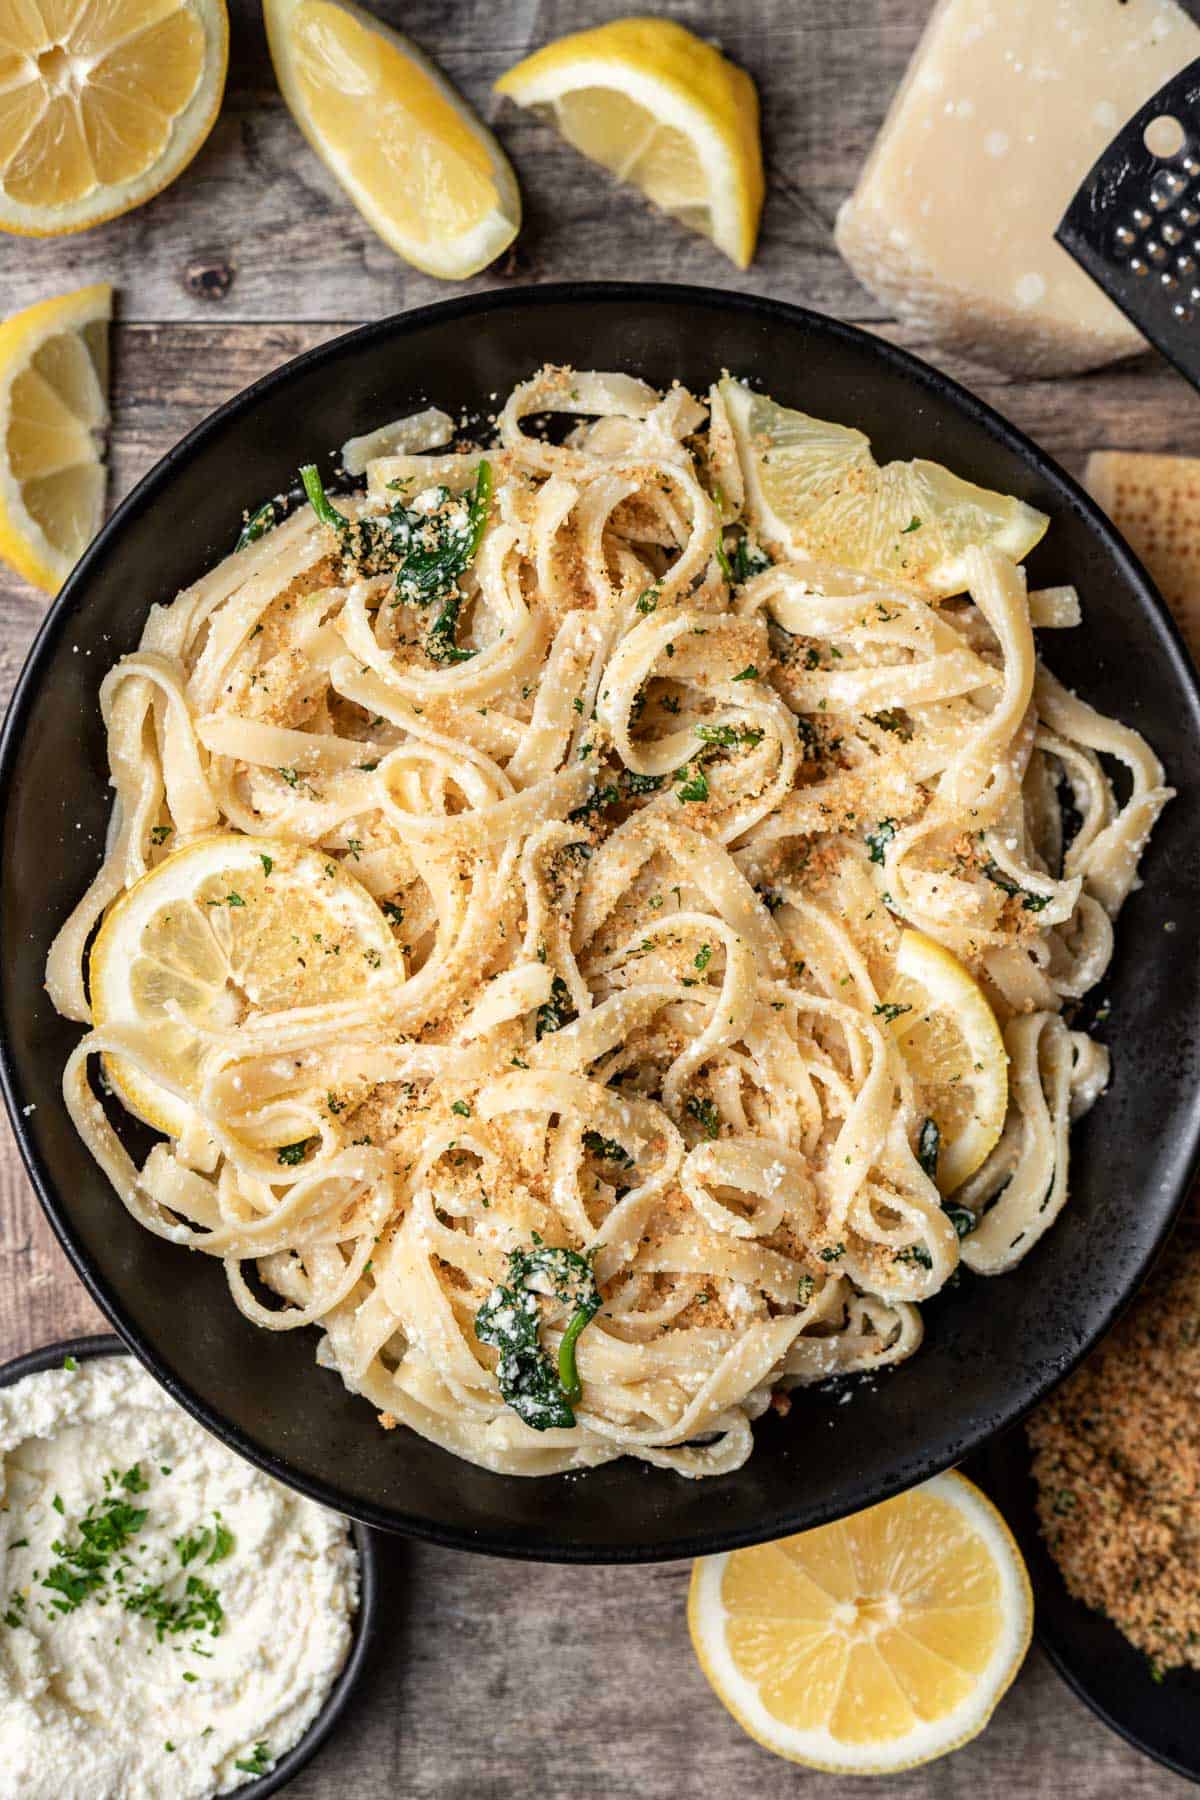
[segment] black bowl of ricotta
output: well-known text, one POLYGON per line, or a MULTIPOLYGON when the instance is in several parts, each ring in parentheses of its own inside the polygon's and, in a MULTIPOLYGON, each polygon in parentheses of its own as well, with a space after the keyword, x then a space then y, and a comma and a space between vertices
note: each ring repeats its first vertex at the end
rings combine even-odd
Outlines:
POLYGON ((0 1073, 12 1123, 43 1206, 75 1267, 128 1346, 206 1427, 279 1479, 361 1522, 464 1548, 529 1559, 640 1561, 690 1556, 777 1537, 865 1507, 957 1462, 1036 1403, 1104 1331, 1136 1288, 1185 1193, 1200 1141, 1200 939, 1190 927, 1200 855, 1200 695, 1188 656, 1144 569, 1076 483, 1023 435, 945 375, 877 338, 799 307, 714 290, 612 283, 473 294, 379 322, 300 356, 228 403, 181 442, 120 506, 52 604, 11 701, 0 752, 0 1073), (1103 989, 1114 1072, 1109 1091, 1074 1130, 1071 1199, 1061 1218, 1014 1273, 987 1283, 965 1276, 925 1307, 926 1343, 912 1360, 875 1380, 794 1393, 789 1416, 765 1415, 749 1462, 731 1474, 694 1482, 629 1460, 542 1480, 507 1477, 466 1463, 406 1430, 381 1431, 372 1407, 316 1363, 309 1333, 260 1331, 232 1306, 220 1265, 147 1233, 126 1213, 66 1117, 59 1081, 79 1028, 56 1014, 42 986, 46 948, 98 865, 109 814, 108 768, 97 694, 105 670, 138 643, 148 608, 198 578, 235 540, 247 502, 288 489, 301 458, 319 459, 351 436, 429 404, 477 416, 545 361, 620 370, 702 391, 726 367, 790 405, 864 429, 880 458, 924 456, 1046 511, 1052 526, 1028 563, 1033 585, 1076 584, 1084 598, 1084 627, 1052 634, 1044 652, 1055 673, 1094 705, 1145 733, 1181 794, 1161 818, 1118 926, 1116 955, 1103 989))
MULTIPOLYGON (((312 1722, 294 1745, 275 1760, 267 1772, 228 1791, 241 1800, 263 1800, 283 1789, 316 1755, 346 1714, 370 1652, 376 1628, 380 1580, 376 1535, 360 1523, 349 1520, 359 1571, 358 1596, 347 1657, 312 1722)), ((13 1386, 24 1378, 95 1359, 128 1354, 128 1347, 117 1337, 99 1334, 61 1340, 31 1351, 0 1366, 0 1388, 13 1386)))

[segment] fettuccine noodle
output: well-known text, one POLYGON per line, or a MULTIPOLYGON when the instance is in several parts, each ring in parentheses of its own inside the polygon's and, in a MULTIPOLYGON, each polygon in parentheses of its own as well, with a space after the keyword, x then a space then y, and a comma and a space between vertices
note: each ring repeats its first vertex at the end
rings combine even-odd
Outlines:
MULTIPOLYGON (((707 408, 678 386, 662 394, 630 376, 545 370, 507 397, 490 449, 453 447, 451 422, 435 410, 347 449, 367 491, 332 496, 343 526, 302 505, 150 616, 139 650, 116 664, 102 690, 116 803, 104 865, 50 952, 47 985, 61 1011, 90 1023, 85 952, 96 924, 148 869, 217 831, 318 849, 386 909, 400 976, 321 1003, 265 1011, 242 996, 240 1017, 204 1040, 186 1092, 147 1033, 98 1026, 70 1059, 65 1094, 80 1130, 132 1212, 149 1230, 223 1260, 235 1304, 267 1330, 320 1327, 320 1358, 378 1410, 469 1460, 510 1474, 541 1475, 631 1455, 694 1477, 736 1469, 752 1450, 751 1422, 791 1386, 897 1363, 920 1345, 920 1308, 963 1263, 982 1275, 1013 1268, 1067 1200, 1070 1122, 1104 1089, 1107 1052, 1069 1022, 1069 1009, 1105 974, 1118 913, 1168 789, 1146 743, 1063 688, 1038 662, 1032 628, 1078 622, 1073 590, 1027 594, 1022 571, 994 553, 971 552, 969 596, 943 603, 828 564, 752 557, 731 580, 723 532, 741 530, 741 481, 707 437, 707 408), (912 925, 960 958, 992 1003, 1009 1058, 1009 1113, 999 1143, 950 1203, 918 1150, 931 1106, 884 1006, 902 929, 912 925), (600 1308, 578 1333, 575 1423, 543 1427, 506 1398, 504 1352, 475 1330, 481 1307, 511 1280, 513 1251, 575 1250, 594 1277, 600 1308), (92 1091, 88 1062, 99 1054, 172 1092, 187 1122, 136 1168, 92 1091), (363 534, 399 505, 409 545, 461 545, 481 525, 449 607, 436 608, 363 534), (574 416, 566 435, 532 428, 542 413, 574 416)), ((548 1360, 561 1349, 570 1307, 535 1279, 531 1307, 548 1360)))

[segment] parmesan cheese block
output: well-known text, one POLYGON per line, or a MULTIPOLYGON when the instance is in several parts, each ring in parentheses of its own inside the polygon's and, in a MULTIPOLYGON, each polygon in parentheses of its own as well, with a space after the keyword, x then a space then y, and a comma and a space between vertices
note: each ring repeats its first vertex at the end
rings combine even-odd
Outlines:
POLYGON ((1112 451, 1091 454, 1085 472, 1085 485, 1143 562, 1162 594, 1196 660, 1200 663, 1200 458, 1112 451))
POLYGON ((1135 109, 1200 52, 1200 30, 1175 0, 939 0, 854 192, 839 212, 835 241, 858 278, 902 319, 941 342, 1013 373, 1059 374, 1094 367, 1145 347, 1139 334, 1053 239, 1054 229, 1090 167, 1135 109))

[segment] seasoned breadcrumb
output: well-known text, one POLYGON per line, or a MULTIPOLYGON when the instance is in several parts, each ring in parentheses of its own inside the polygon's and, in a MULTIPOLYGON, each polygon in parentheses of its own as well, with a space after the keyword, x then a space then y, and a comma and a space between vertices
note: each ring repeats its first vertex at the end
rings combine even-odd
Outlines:
POLYGON ((1129 1313, 1089 1359, 1034 1416, 1029 1425, 1041 1531, 1072 1595, 1107 1615, 1152 1664, 1152 1673, 1183 1665, 1200 1668, 1200 1300, 1200 1233, 1187 1226, 1129 1313))

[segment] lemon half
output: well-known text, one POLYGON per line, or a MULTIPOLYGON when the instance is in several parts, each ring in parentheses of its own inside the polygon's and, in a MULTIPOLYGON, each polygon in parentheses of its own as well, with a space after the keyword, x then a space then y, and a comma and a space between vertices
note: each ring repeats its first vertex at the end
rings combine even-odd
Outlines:
POLYGON ((1008 1103, 1008 1058, 1000 1028, 985 995, 965 967, 949 950, 914 928, 903 931, 896 959, 896 973, 886 1001, 890 1008, 902 1008, 889 1027, 920 1090, 921 1098, 939 1127, 940 1141, 937 1181, 942 1193, 951 1194, 983 1163, 1001 1135, 1008 1103))
POLYGON ((0 555, 30 581, 54 593, 102 522, 105 490, 104 436, 108 422, 108 332, 112 309, 112 287, 100 284, 36 304, 0 323, 0 555))
POLYGON ((35 4, 20 0, 0 0, 0 229, 22 235, 46 236, 82 230, 140 205, 173 181, 196 154, 216 119, 224 88, 228 51, 228 19, 224 0, 103 0, 103 4, 35 4))
POLYGON ((747 267, 753 255, 764 194, 757 91, 749 75, 683 26, 664 18, 629 18, 558 39, 518 63, 496 82, 497 91, 550 117, 571 145, 621 179, 637 186, 654 205, 710 238, 738 267, 747 267))
POLYGON ((741 458, 752 521, 765 540, 792 554, 804 553, 913 586, 934 597, 950 596, 967 588, 967 551, 973 547, 992 547, 1019 563, 1041 539, 1049 524, 1047 516, 1015 498, 978 487, 930 460, 875 462, 868 437, 855 428, 816 419, 782 405, 728 378, 719 384, 741 458))
POLYGON ((712 1687, 742 1727, 764 1747, 790 1760, 841 1774, 894 1774, 955 1749, 980 1732, 1017 1672, 1030 1643, 1033 1601, 1027 1572, 1006 1524, 987 1498, 959 1474, 947 1474, 846 1520, 771 1544, 697 1560, 689 1592, 689 1624, 695 1652, 712 1687))
POLYGON ((281 91, 301 131, 373 229, 400 256, 428 274, 445 279, 466 279, 498 257, 515 237, 521 218, 520 195, 512 169, 495 139, 432 62, 411 41, 349 0, 265 0, 264 12, 271 54, 281 91))
POLYGON ((105 1055, 107 1076, 129 1108, 150 1125, 177 1137, 189 1122, 188 1096, 199 1089, 207 1047, 205 1029, 232 1030, 251 1013, 258 1017, 392 991, 404 980, 403 966, 389 924, 373 898, 339 861, 307 847, 224 832, 198 840, 165 858, 122 896, 109 912, 92 948, 89 973, 93 1017, 96 1028, 117 1027, 140 1041, 165 1079, 158 1083, 118 1056, 105 1055))

